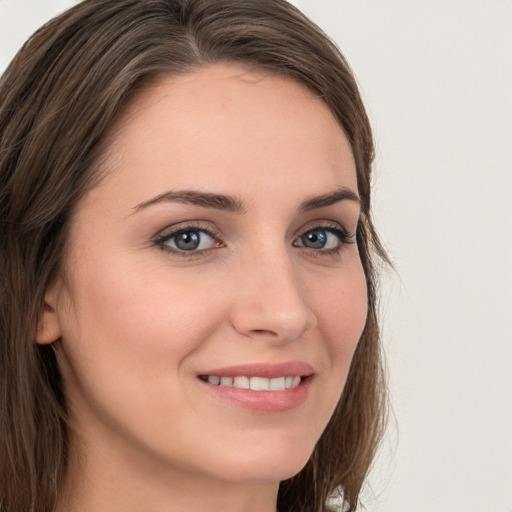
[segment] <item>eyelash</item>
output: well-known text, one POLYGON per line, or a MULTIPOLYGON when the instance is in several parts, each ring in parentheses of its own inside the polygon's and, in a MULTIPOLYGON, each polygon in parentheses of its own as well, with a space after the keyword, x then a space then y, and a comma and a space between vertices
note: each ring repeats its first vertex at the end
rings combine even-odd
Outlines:
MULTIPOLYGON (((296 237, 293 243, 293 247, 302 247, 310 255, 315 257, 339 254, 347 245, 356 244, 356 233, 350 234, 338 224, 320 223, 320 224, 309 227, 296 237), (316 230, 324 231, 334 235, 338 238, 339 242, 335 247, 327 249, 315 249, 302 245, 296 245, 303 237, 316 230)), ((200 233, 201 232, 205 233, 214 240, 219 248, 224 246, 221 240, 221 233, 210 225, 204 225, 200 223, 195 223, 177 227, 165 232, 154 239, 154 243, 162 250, 182 257, 201 256, 213 249, 211 248, 199 250, 181 250, 170 247, 166 243, 174 238, 182 234, 192 232, 200 233)))
POLYGON ((165 232, 157 237, 154 242, 161 250, 183 257, 200 256, 212 249, 194 250, 190 250, 190 251, 175 249, 166 245, 166 243, 181 234, 192 232, 202 232, 207 234, 216 242, 218 247, 222 247, 223 245, 221 241, 221 233, 210 225, 204 225, 200 223, 190 223, 183 226, 179 226, 165 232))
POLYGON ((339 243, 335 247, 327 249, 315 249, 304 246, 295 245, 294 241, 294 246, 304 248, 310 256, 319 257, 333 255, 337 255, 341 253, 347 245, 352 245, 357 243, 356 237, 356 233, 350 233, 343 228, 339 224, 327 223, 321 223, 319 224, 308 228, 299 235, 296 240, 299 240, 309 233, 318 230, 333 234, 337 237, 339 243))

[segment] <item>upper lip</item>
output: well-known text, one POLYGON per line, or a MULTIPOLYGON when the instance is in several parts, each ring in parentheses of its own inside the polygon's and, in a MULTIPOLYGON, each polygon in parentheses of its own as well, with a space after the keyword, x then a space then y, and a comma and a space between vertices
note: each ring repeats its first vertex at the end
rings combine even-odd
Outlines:
POLYGON ((300 361, 292 361, 281 363, 261 363, 245 364, 213 369, 202 372, 198 375, 209 376, 218 376, 235 377, 240 376, 273 378, 287 376, 299 376, 304 377, 312 375, 314 372, 313 368, 308 364, 300 361))

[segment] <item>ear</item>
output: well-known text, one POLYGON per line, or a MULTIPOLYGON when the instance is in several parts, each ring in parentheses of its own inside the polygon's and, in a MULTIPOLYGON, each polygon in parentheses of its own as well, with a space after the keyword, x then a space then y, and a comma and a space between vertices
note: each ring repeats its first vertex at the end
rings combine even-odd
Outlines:
POLYGON ((45 300, 37 328, 37 335, 36 342, 39 344, 50 344, 52 343, 61 337, 61 329, 57 309, 58 290, 59 286, 55 282, 49 289, 45 295, 45 300))

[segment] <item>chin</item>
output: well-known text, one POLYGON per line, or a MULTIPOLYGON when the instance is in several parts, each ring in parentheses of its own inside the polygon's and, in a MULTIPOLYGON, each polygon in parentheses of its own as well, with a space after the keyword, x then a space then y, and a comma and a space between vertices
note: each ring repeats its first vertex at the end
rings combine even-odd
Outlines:
POLYGON ((239 451, 233 450, 230 456, 217 459, 217 476, 223 474, 226 480, 241 482, 275 482, 288 479, 300 472, 309 460, 314 447, 306 449, 304 441, 302 445, 294 443, 274 443, 267 445, 256 445, 239 451))

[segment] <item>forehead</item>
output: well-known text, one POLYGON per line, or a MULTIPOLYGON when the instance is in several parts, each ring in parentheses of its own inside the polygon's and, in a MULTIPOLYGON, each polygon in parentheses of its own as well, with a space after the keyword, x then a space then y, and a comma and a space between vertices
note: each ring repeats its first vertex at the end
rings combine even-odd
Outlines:
POLYGON ((197 186, 236 188, 265 180, 278 186, 289 187, 291 175, 296 180, 316 182, 319 190, 311 190, 311 194, 326 192, 325 187, 350 186, 357 192, 355 167, 350 146, 339 125, 327 105, 310 90, 289 78, 230 64, 216 64, 182 76, 162 78, 134 97, 110 133, 110 141, 106 168, 113 179, 129 182, 142 181, 147 194, 162 193, 161 187, 174 188, 197 186))

